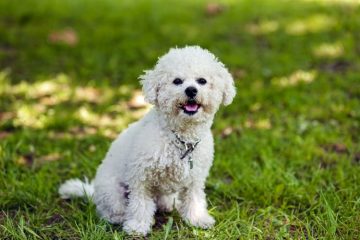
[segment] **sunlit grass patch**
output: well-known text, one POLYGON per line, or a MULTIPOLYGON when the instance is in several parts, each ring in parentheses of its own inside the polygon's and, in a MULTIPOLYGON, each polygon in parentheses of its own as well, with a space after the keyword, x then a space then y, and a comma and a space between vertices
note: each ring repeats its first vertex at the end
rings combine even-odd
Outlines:
POLYGON ((286 29, 285 29, 288 34, 293 35, 301 35, 309 33, 317 33, 326 31, 330 30, 334 27, 335 27, 337 23, 336 19, 328 15, 321 14, 316 14, 306 18, 293 21, 287 24, 286 29))
POLYGON ((285 77, 276 78, 272 79, 272 83, 275 85, 282 87, 296 86, 297 85, 301 83, 307 83, 307 84, 312 82, 316 79, 317 73, 316 71, 310 71, 298 70, 285 77))
POLYGON ((38 81, 34 83, 23 81, 18 84, 13 85, 9 84, 7 86, 7 94, 11 94, 24 97, 25 99, 36 100, 45 105, 53 105, 60 104, 64 102, 85 102, 99 104, 103 103, 109 100, 114 97, 116 90, 108 87, 102 87, 98 88, 91 86, 77 86, 74 84, 72 84, 73 79, 72 79, 67 75, 62 73, 57 75, 52 78, 41 81, 38 81))
POLYGON ((1 112, 0 119, 3 122, 7 122, 15 127, 20 127, 40 129, 52 128, 59 125, 63 121, 67 122, 72 119, 74 125, 79 124, 96 128, 98 133, 114 138, 119 131, 127 126, 130 122, 140 118, 147 112, 150 106, 146 103, 140 91, 126 86, 122 86, 118 88, 112 88, 108 86, 79 86, 73 83, 71 78, 65 74, 59 74, 52 78, 31 83, 24 81, 17 84, 11 84, 8 71, 3 71, 1 77, 3 96, 8 96, 11 100, 6 107, 6 112, 1 112))
POLYGON ((264 20, 266 21, 261 21, 258 23, 251 23, 246 26, 246 30, 250 33, 254 35, 258 35, 267 34, 275 32, 279 29, 279 24, 277 21, 273 20, 264 20))
POLYGON ((46 108, 44 105, 38 104, 33 104, 29 105, 25 104, 21 104, 21 106, 18 106, 16 112, 16 116, 14 120, 14 125, 16 126, 20 126, 36 128, 43 128, 45 127, 47 122, 51 116, 50 117, 51 113, 50 111, 50 115, 46 115, 46 108))
POLYGON ((337 42, 338 43, 324 43, 314 47, 313 49, 313 53, 316 57, 327 58, 336 58, 342 56, 344 53, 344 49, 342 44, 337 42))
POLYGON ((250 119, 249 119, 245 121, 244 126, 244 127, 248 128, 263 129, 271 129, 272 126, 270 120, 268 119, 260 119, 256 121, 254 121, 250 119))

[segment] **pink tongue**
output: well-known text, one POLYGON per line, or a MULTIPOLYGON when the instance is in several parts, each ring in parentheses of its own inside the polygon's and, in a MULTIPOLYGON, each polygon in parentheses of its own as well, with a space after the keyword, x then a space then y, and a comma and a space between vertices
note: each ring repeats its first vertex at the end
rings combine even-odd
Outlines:
POLYGON ((196 104, 188 104, 184 106, 186 111, 191 111, 189 112, 196 111, 198 109, 198 105, 196 104))

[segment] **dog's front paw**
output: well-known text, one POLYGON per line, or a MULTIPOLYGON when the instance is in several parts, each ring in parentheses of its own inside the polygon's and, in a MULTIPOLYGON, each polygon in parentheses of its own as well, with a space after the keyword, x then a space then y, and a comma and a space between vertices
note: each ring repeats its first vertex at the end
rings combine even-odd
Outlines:
POLYGON ((127 233, 131 235, 141 235, 146 236, 151 230, 151 223, 147 223, 143 221, 138 221, 134 219, 130 219, 130 220, 125 221, 123 225, 123 230, 127 233))
POLYGON ((195 216, 186 217, 186 220, 192 225, 196 227, 202 228, 205 229, 211 228, 215 223, 215 219, 207 213, 205 213, 200 216, 193 217, 195 216))

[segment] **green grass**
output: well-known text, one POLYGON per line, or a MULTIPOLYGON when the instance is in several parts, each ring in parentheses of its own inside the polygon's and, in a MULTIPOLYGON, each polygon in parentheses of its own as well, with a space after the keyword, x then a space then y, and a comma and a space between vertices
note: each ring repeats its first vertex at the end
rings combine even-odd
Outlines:
POLYGON ((129 108, 127 103, 135 90, 140 88, 137 77, 171 47, 198 44, 211 50, 228 66, 236 79, 237 97, 232 105, 221 110, 217 115, 213 129, 216 145, 216 156, 207 184, 209 210, 218 222, 213 229, 205 231, 187 226, 176 213, 156 216, 157 221, 149 239, 360 239, 360 233, 360 38, 360 5, 354 1, 222 1, 220 14, 206 14, 206 1, 150 1, 80 0, 44 1, 38 0, 18 1, 4 0, 0 4, 0 239, 122 239, 127 237, 119 226, 113 226, 97 218, 94 205, 83 199, 68 201, 61 200, 57 193, 58 185, 70 177, 93 177, 114 136, 130 123, 142 116, 145 110, 129 108), (77 35, 78 41, 74 46, 49 40, 49 34, 68 28, 77 35))

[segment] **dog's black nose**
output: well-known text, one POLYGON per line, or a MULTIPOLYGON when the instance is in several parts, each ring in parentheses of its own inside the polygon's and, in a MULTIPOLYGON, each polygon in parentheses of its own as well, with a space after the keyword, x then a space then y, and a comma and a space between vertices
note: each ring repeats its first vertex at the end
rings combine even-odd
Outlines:
POLYGON ((187 87, 185 90, 186 95, 191 98, 195 97, 197 93, 198 90, 194 87, 190 86, 191 87, 187 87))

